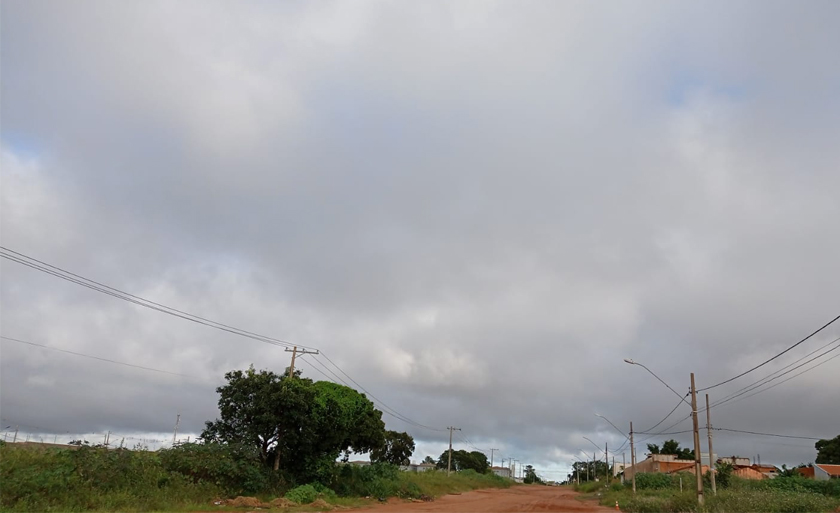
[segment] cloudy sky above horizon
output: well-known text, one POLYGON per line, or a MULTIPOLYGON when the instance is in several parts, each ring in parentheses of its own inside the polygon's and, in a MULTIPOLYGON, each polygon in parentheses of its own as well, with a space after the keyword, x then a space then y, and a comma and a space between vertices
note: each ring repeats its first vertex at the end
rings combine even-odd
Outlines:
MULTIPOLYGON (((625 430, 650 428, 675 406, 677 398, 642 368, 622 362, 628 357, 644 364, 682 393, 693 371, 701 388, 734 376, 778 353, 840 314, 840 84, 838 2, 526 2, 60 2, 8 0, 2 3, 1 245, 148 299, 244 329, 320 349, 377 398, 427 427, 458 426, 471 445, 548 470, 563 469, 591 440, 617 448, 624 439, 597 412, 625 430)), ((228 370, 249 366, 282 371, 290 358, 280 347, 245 339, 126 303, 3 259, 2 265, 2 336, 190 376, 185 378, 131 368, 2 340, 0 411, 4 425, 36 425, 58 433, 167 433, 180 410, 182 433, 194 433, 217 414, 215 388, 228 370)), ((754 397, 742 397, 712 410, 713 424, 722 428, 809 437, 837 436, 840 359, 836 350, 800 369, 809 371, 754 397)), ((717 432, 714 451, 791 464, 814 461, 813 440, 717 432)), ((839 321, 777 360, 731 383, 709 390, 713 403, 819 349, 838 347, 839 321)), ((419 442, 415 459, 441 454, 449 435, 385 418, 390 428, 409 431, 419 442)), ((323 380, 310 356, 300 364, 306 376, 323 380)), ((691 447, 690 432, 647 440, 674 438, 691 447)), ((691 429, 687 419, 671 431, 691 429)), ((689 415, 683 405, 672 421, 689 415)))

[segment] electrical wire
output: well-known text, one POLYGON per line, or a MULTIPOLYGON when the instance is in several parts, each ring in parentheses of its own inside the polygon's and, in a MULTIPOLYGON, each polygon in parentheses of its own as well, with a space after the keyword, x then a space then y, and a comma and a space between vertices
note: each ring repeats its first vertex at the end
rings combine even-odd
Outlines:
MULTIPOLYGON (((771 378, 767 379, 767 377, 747 387, 743 388, 737 393, 731 394, 725 398, 711 405, 710 407, 716 407, 731 401, 752 391, 757 389, 806 365, 836 350, 840 349, 840 343, 834 347, 794 367, 771 378)), ((836 342, 840 339, 840 337, 829 344, 836 342)), ((802 359, 796 361, 795 364, 802 359)))
POLYGON ((822 440, 822 438, 788 435, 768 433, 757 432, 751 431, 721 428, 712 428, 713 430, 747 434, 763 436, 767 436, 785 438, 795 439, 810 440, 822 440))
POLYGON ((776 359, 808 340, 835 322, 840 318, 840 314, 833 319, 822 326, 812 333, 776 355, 748 370, 728 379, 711 386, 699 389, 698 392, 709 390, 730 382, 752 372, 757 369, 776 359))
MULTIPOLYGON (((0 245, 0 257, 4 258, 45 273, 125 301, 183 319, 237 335, 278 346, 311 349, 315 348, 299 344, 295 344, 279 339, 259 334, 212 320, 158 303, 104 284, 5 247, 0 245)), ((447 430, 428 426, 413 420, 397 411, 378 399, 341 369, 327 356, 321 352, 320 354, 353 383, 383 407, 383 411, 411 425, 429 430, 442 432, 447 430)))
POLYGON ((202 378, 195 376, 187 375, 164 370, 147 367, 109 359, 86 354, 48 346, 46 345, 30 342, 14 338, 0 335, 0 339, 42 348, 50 350, 87 358, 109 363, 160 373, 192 379, 204 381, 202 378))

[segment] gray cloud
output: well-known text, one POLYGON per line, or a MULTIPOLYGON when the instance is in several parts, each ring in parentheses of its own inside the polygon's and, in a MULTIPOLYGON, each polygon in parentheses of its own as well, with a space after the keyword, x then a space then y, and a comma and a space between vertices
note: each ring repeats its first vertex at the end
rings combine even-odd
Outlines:
MULTIPOLYGON (((650 427, 674 406, 676 398, 642 370, 622 363, 626 356, 645 363, 681 391, 694 371, 701 386, 720 381, 778 352, 837 314, 839 107, 840 70, 829 64, 840 37, 829 23, 840 13, 832 1, 801 8, 786 3, 597 5, 580 3, 284 4, 53 3, 11 1, 2 6, 2 240, 5 245, 145 297, 250 330, 320 348, 382 401, 429 426, 461 425, 470 442, 549 468, 562 467, 583 444, 582 435, 619 446, 621 436, 592 413, 602 413, 621 426, 650 427)), ((2 342, 2 418, 68 431, 167 432, 179 408, 188 432, 214 416, 215 388, 225 371, 250 365, 281 370, 289 363, 283 350, 142 310, 3 260, 3 335, 200 377, 190 382, 2 342)), ((717 426, 807 436, 833 436, 836 423, 836 360, 770 391, 714 411, 717 426)), ((795 463, 814 460, 812 443, 721 434, 715 443, 719 453, 762 454, 763 461, 795 463)), ((771 368, 768 373, 840 335, 834 326, 771 368)), ((409 428, 434 455, 446 434, 409 428)), ((725 394, 751 382, 745 378, 721 390, 725 394)))

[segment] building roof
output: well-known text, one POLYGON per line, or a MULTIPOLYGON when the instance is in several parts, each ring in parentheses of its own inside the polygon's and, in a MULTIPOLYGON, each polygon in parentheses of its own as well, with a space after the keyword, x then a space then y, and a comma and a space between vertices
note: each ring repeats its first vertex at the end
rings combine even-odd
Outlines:
POLYGON ((774 466, 770 465, 760 465, 756 464, 751 466, 751 468, 763 473, 768 472, 766 473, 778 472, 778 468, 774 466))
POLYGON ((818 467, 827 473, 831 476, 840 477, 840 465, 836 464, 814 464, 818 467))
POLYGON ((767 476, 763 473, 753 468, 749 467, 740 467, 733 471, 733 475, 743 479, 756 480, 760 480, 767 479, 767 476))
POLYGON ((815 476, 814 469, 813 467, 804 467, 800 468, 796 468, 796 472, 805 477, 809 477, 812 478, 815 476))

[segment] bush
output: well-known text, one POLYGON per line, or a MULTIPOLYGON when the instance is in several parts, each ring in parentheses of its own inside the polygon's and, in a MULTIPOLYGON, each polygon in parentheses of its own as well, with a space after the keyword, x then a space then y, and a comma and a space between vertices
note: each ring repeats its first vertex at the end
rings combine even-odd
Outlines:
MULTIPOLYGON (((638 473, 636 476, 636 484, 637 490, 654 489, 664 489, 672 487, 674 485, 674 481, 671 475, 660 473, 638 473)), ((677 488, 679 485, 677 482, 677 488)))
POLYGON ((313 502, 318 498, 319 492, 311 483, 294 488, 286 493, 285 498, 299 504, 309 504, 313 502))
POLYGON ((223 489, 228 495, 237 495, 276 492, 281 482, 263 462, 255 449, 249 446, 208 443, 206 444, 183 444, 174 448, 158 451, 159 456, 165 470, 181 474, 194 483, 211 483, 223 489))

